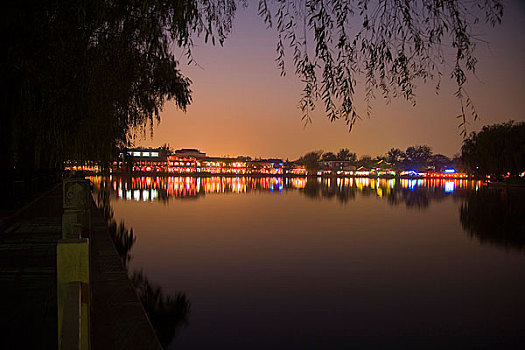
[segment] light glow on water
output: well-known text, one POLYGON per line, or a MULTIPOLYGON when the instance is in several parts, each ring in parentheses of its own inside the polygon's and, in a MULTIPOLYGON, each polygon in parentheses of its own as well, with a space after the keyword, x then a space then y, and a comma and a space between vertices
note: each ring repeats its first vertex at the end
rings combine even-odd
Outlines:
POLYGON ((278 348, 289 338, 290 346, 326 348, 327 341, 336 348, 390 346, 400 333, 423 337, 431 332, 457 340, 457 328, 469 336, 483 336, 498 340, 498 334, 522 334, 525 311, 520 307, 525 289, 523 249, 520 239, 508 234, 513 222, 522 222, 505 213, 505 206, 525 210, 521 196, 492 196, 484 183, 470 180, 418 179, 350 179, 330 181, 316 178, 184 177, 160 177, 150 181, 143 179, 93 179, 95 190, 113 190, 112 181, 119 181, 119 188, 129 186, 123 199, 121 190, 110 193, 116 222, 123 220, 138 238, 131 250, 130 271, 142 271, 168 294, 184 293, 191 303, 188 327, 180 329, 173 348, 251 348, 263 341, 266 348, 278 348), (356 334, 369 334, 370 338, 356 337, 356 334), (488 221, 477 224, 475 218, 488 221), (134 201, 137 197, 150 202, 134 201), (199 200, 178 200, 187 197, 199 200))
POLYGON ((413 191, 418 188, 433 187, 442 188, 445 193, 452 193, 458 189, 476 189, 484 185, 481 181, 467 180, 427 179, 381 179, 359 178, 336 178, 332 180, 323 178, 309 179, 305 177, 282 178, 278 177, 264 178, 241 177, 139 177, 126 180, 116 177, 102 181, 100 176, 91 178, 96 189, 107 189, 112 188, 118 198, 129 200, 139 200, 148 201, 163 200, 180 197, 199 197, 206 193, 232 193, 241 194, 256 190, 284 193, 285 189, 301 190, 305 189, 307 183, 330 188, 337 187, 338 191, 346 191, 350 189, 355 189, 361 193, 372 191, 379 197, 390 196, 394 190, 401 188, 413 191))

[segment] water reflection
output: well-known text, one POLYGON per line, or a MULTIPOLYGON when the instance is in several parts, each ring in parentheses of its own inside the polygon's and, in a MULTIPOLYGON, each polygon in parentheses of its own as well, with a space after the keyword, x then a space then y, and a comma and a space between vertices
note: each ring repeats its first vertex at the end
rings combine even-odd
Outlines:
MULTIPOLYGON (((181 328, 188 326, 188 318, 190 310, 190 303, 185 294, 181 293, 174 295, 165 294, 161 288, 150 282, 142 271, 135 271, 131 273, 128 268, 128 264, 132 258, 131 251, 136 241, 132 228, 128 229, 122 220, 118 225, 114 218, 114 212, 110 202, 110 198, 111 192, 108 187, 98 188, 96 199, 96 204, 102 213, 103 217, 111 238, 122 262, 128 271, 132 283, 153 327, 162 346, 166 348, 171 343, 178 333, 181 328)), ((155 193, 155 189, 143 190, 143 198, 148 199, 155 200, 155 197, 150 197, 150 193, 155 193)))
POLYGON ((343 203, 355 199, 357 194, 365 196, 375 196, 387 199, 390 204, 397 205, 404 203, 408 207, 427 208, 431 200, 440 200, 452 194, 461 196, 470 190, 483 186, 480 181, 462 180, 426 179, 384 179, 362 178, 304 178, 296 177, 292 178, 272 177, 107 177, 93 177, 96 189, 109 189, 118 199, 140 201, 156 201, 167 202, 172 199, 194 199, 207 195, 229 193, 238 194, 257 191, 279 194, 289 190, 296 190, 302 192, 307 198, 318 199, 334 198, 343 203))
MULTIPOLYGON (((483 182, 468 180, 432 179, 385 179, 363 178, 320 178, 244 177, 99 177, 93 177, 95 188, 107 196, 112 196, 122 200, 167 202, 173 199, 194 199, 216 194, 242 194, 250 192, 265 192, 279 195, 287 191, 298 191, 307 198, 317 200, 336 200, 342 204, 355 200, 359 196, 381 198, 392 206, 404 205, 408 209, 426 210, 434 202, 439 202, 449 198, 462 202, 460 216, 463 227, 469 234, 478 237, 481 241, 511 247, 522 250, 524 239, 524 226, 519 214, 525 212, 522 190, 489 190, 483 182)), ((109 224, 114 232, 116 244, 123 253, 134 244, 133 230, 126 234, 123 225, 109 224)), ((130 256, 125 256, 124 260, 128 261, 130 256)), ((103 200, 109 201, 109 197, 103 200)))
POLYGON ((404 205, 408 208, 426 209, 432 201, 440 201, 453 195, 454 198, 462 198, 468 192, 482 185, 480 181, 456 180, 455 181, 434 179, 430 180, 414 179, 375 179, 365 178, 323 179, 319 178, 315 181, 309 179, 302 191, 308 198, 319 199, 335 198, 342 203, 356 199, 356 195, 371 197, 376 197, 385 199, 391 206, 404 205))
POLYGON ((356 194, 359 190, 362 193, 363 187, 354 186, 354 179, 322 179, 320 178, 316 180, 309 179, 300 191, 307 197, 313 199, 328 199, 335 198, 342 203, 348 202, 350 200, 355 199, 356 194))
POLYGON ((131 259, 131 250, 136 240, 132 228, 128 229, 122 220, 118 225, 114 218, 114 213, 110 203, 110 192, 106 190, 107 191, 97 191, 96 204, 99 209, 102 213, 103 217, 111 238, 120 257, 123 265, 126 267, 131 259))
POLYGON ((189 323, 188 318, 190 311, 190 303, 184 293, 179 293, 173 296, 165 294, 160 286, 151 283, 142 271, 137 271, 132 274, 130 278, 152 325, 156 332, 161 345, 165 348, 173 341, 182 327, 187 327, 189 323))
POLYGON ((506 248, 510 248, 523 251, 525 247, 525 220, 523 220, 523 213, 525 213, 525 199, 524 201, 525 190, 516 188, 512 189, 498 189, 482 188, 477 191, 469 192, 461 206, 460 211, 460 220, 463 227, 472 237, 476 237, 481 243, 488 243, 506 248))
POLYGON ((492 345, 523 333, 524 255, 519 217, 524 208, 519 196, 508 199, 501 190, 498 199, 489 198, 484 183, 468 181, 415 180, 356 178, 274 178, 226 177, 122 178, 97 178, 96 187, 110 191, 116 215, 131 223, 139 235, 133 250, 132 268, 143 272, 160 287, 152 285, 144 275, 134 277, 149 313, 157 311, 159 320, 168 319, 156 330, 165 329, 168 335, 180 333, 170 347, 247 349, 260 348, 371 348, 403 345, 403 336, 440 347, 471 347, 473 338, 492 345), (477 244, 481 236, 486 243, 517 248, 509 251, 477 244), (161 293, 181 288, 187 296, 174 294, 168 301, 161 293), (502 218, 500 224, 486 221, 491 211, 502 218), (459 221, 461 204, 465 207, 462 219, 472 226, 472 232, 459 221), (184 329, 190 309, 186 296, 191 300, 191 327, 184 329), (502 211, 482 206, 484 202, 494 202, 502 211), (504 236, 513 226, 516 234, 504 236))

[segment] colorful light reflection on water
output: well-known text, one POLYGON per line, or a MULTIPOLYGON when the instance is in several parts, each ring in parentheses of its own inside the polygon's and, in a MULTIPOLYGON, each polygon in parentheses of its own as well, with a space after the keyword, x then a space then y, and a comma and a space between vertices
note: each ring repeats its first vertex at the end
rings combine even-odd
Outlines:
POLYGON ((106 178, 102 177, 90 177, 97 190, 103 188, 112 188, 119 198, 126 200, 147 201, 165 200, 171 198, 183 198, 196 197, 207 194, 228 193, 242 194, 252 191, 267 191, 280 194, 287 190, 299 190, 314 182, 320 185, 328 187, 336 186, 340 189, 356 189, 361 192, 373 189, 378 197, 388 195, 395 189, 403 189, 414 190, 420 188, 432 188, 450 194, 457 189, 467 189, 474 188, 478 189, 485 184, 481 181, 470 180, 428 179, 385 179, 363 178, 317 178, 295 177, 291 178, 275 177, 147 177, 134 177, 126 178, 110 176, 106 178))
POLYGON ((117 178, 92 178, 96 191, 108 190, 117 221, 122 220, 134 230, 137 240, 131 251, 130 269, 143 272, 167 293, 184 292, 191 303, 188 328, 182 329, 170 349, 215 348, 242 349, 320 349, 425 347, 430 343, 439 348, 476 346, 498 348, 523 338, 525 313, 523 298, 525 294, 525 238, 522 229, 523 196, 506 190, 493 193, 484 183, 468 180, 339 178, 161 177, 117 178))

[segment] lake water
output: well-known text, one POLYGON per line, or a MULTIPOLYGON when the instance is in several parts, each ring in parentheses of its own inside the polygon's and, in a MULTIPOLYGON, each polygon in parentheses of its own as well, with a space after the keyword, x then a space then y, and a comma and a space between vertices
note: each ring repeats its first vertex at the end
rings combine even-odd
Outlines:
MULTIPOLYGON (((377 180, 369 179, 172 177, 102 178, 92 178, 98 191, 107 190, 116 221, 123 220, 127 228, 132 228, 136 239, 130 251, 129 272, 141 272, 151 285, 161 287, 163 295, 177 296, 190 309, 179 306, 179 321, 166 327, 169 334, 176 327, 176 336, 168 347, 175 349, 321 349, 425 347, 516 348, 524 345, 525 323, 525 191, 517 189, 491 189, 481 182, 433 180, 377 180)), ((163 343, 168 344, 171 338, 167 336, 163 343)))

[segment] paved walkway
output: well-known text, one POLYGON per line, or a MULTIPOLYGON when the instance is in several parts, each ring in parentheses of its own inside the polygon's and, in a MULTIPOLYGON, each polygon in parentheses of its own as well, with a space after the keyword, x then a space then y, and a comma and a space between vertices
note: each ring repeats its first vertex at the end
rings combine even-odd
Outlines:
POLYGON ((0 236, 0 327, 2 334, 0 338, 0 349, 30 348, 57 349, 57 327, 56 244, 61 237, 62 190, 60 185, 55 188, 26 207, 10 222, 4 222, 0 236))
MULTIPOLYGON (((2 220, 0 226, 0 349, 18 349, 22 348, 57 349, 57 324, 56 245, 61 236, 62 200, 62 188, 60 184, 24 208, 9 220, 2 220)), ((93 231, 90 238, 91 250, 90 270, 91 310, 91 329, 92 349, 162 349, 130 282, 124 268, 109 236, 100 212, 93 204, 92 209, 93 231)))

